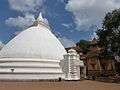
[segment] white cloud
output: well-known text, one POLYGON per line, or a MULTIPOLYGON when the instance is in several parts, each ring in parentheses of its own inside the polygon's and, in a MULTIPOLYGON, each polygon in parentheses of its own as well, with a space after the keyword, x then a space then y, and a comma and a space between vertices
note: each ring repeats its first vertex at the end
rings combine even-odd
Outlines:
POLYGON ((67 10, 73 13, 74 17, 75 17, 74 22, 75 22, 77 26, 77 30, 80 30, 87 29, 92 25, 100 25, 102 20, 105 15, 105 13, 111 10, 118 8, 120 8, 120 1, 118 0, 69 0, 67 4, 66 5, 66 10, 67 10))
POLYGON ((9 4, 11 9, 22 12, 36 12, 37 8, 39 8, 39 10, 42 6, 44 0, 8 0, 9 4))
POLYGON ((8 0, 10 8, 13 10, 15 10, 20 12, 24 15, 23 16, 13 17, 8 18, 5 22, 7 25, 15 27, 24 29, 25 28, 26 28, 32 24, 33 24, 34 18, 35 15, 33 14, 38 14, 39 11, 44 11, 42 10, 43 2, 46 0, 8 0))
POLYGON ((71 26, 68 24, 63 23, 62 25, 65 27, 69 28, 71 26))
POLYGON ((75 42, 74 41, 63 36, 62 35, 60 32, 53 32, 53 33, 59 40, 65 48, 69 47, 76 46, 75 42))
POLYGON ((60 37, 62 38, 58 38, 65 48, 70 47, 76 46, 76 45, 73 40, 69 39, 65 37, 60 37))
POLYGON ((71 28, 72 27, 72 23, 69 23, 65 24, 67 23, 62 23, 62 27, 63 26, 67 28, 71 28))
POLYGON ((93 40, 95 37, 97 40, 98 37, 96 33, 97 32, 93 32, 93 34, 91 36, 90 40, 93 40))
POLYGON ((23 17, 19 16, 15 18, 11 17, 6 20, 5 23, 10 26, 22 28, 23 29, 33 24, 34 20, 35 22, 34 15, 30 14, 25 14, 25 16, 23 17))

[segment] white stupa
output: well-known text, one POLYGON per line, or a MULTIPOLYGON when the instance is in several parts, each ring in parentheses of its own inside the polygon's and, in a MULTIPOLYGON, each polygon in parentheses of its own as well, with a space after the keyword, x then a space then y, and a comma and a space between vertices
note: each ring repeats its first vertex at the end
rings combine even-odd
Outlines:
POLYGON ((0 79, 7 80, 5 79, 16 80, 41 80, 48 79, 46 80, 53 79, 64 78, 64 75, 61 68, 59 64, 61 59, 63 59, 63 55, 67 53, 66 52, 64 48, 57 38, 51 33, 50 28, 48 24, 44 18, 42 17, 41 12, 39 16, 32 26, 22 32, 5 45, 0 52, 0 79))

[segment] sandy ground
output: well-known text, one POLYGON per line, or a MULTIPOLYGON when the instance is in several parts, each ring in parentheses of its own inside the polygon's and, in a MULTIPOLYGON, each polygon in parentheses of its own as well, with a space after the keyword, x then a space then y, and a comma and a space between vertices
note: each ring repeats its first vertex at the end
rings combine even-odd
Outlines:
POLYGON ((0 90, 120 90, 120 84, 110 83, 106 83, 102 82, 92 81, 85 80, 83 81, 78 81, 74 82, 76 81, 64 82, 66 81, 58 82, 0 82, 0 90))

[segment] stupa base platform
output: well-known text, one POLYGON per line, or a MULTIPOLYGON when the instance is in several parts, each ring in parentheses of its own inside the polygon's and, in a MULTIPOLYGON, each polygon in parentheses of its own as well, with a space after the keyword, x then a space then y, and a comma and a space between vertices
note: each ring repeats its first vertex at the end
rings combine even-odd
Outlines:
POLYGON ((65 77, 59 64, 61 62, 57 60, 43 59, 37 59, 31 58, 33 59, 29 58, 25 59, 26 58, 3 58, 1 59, 0 60, 0 80, 57 80, 61 78, 62 79, 66 78, 65 77))
POLYGON ((59 80, 61 78, 62 79, 65 77, 61 74, 62 75, 58 74, 37 74, 39 73, 35 74, 37 73, 32 74, 34 73, 30 74, 10 74, 6 73, 8 74, 0 74, 0 81, 2 80, 5 81, 3 80, 7 81, 6 80, 10 81, 8 80, 13 81, 44 81, 55 80, 59 80))

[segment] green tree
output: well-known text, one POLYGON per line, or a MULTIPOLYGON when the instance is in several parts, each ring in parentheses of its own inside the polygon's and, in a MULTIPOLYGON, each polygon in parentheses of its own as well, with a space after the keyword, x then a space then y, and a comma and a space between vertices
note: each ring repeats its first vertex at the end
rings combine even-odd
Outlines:
POLYGON ((85 40, 80 40, 76 45, 80 47, 82 49, 83 53, 85 53, 86 54, 88 50, 90 43, 89 41, 85 40))
POLYGON ((102 51, 101 56, 105 57, 109 57, 111 56, 115 58, 119 63, 120 61, 120 9, 115 9, 117 10, 113 10, 112 12, 107 13, 103 21, 102 28, 97 31, 97 34, 99 38, 99 45, 103 48, 102 51))

